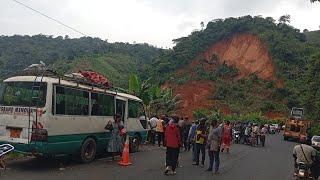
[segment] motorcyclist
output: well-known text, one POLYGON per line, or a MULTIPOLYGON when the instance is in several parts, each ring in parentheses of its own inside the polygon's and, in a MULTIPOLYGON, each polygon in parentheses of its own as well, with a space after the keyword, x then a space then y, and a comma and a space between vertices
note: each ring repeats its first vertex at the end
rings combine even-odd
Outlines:
POLYGON ((313 148, 313 147, 306 144, 302 144, 300 145, 296 145, 293 149, 294 164, 295 170, 295 174, 297 173, 298 163, 302 163, 301 162, 309 166, 310 168, 311 174, 313 178, 317 179, 318 177, 317 171, 318 167, 317 154, 317 150, 313 148))

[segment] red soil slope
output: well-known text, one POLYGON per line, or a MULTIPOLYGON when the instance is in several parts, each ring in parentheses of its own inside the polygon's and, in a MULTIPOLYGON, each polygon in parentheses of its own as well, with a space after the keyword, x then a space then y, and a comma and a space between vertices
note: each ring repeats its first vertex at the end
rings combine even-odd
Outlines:
POLYGON ((192 114, 194 110, 201 108, 204 108, 209 109, 211 108, 213 104, 213 100, 210 100, 210 95, 214 94, 213 93, 213 84, 212 82, 204 81, 191 81, 186 84, 174 87, 174 93, 176 94, 180 94, 182 101, 181 105, 180 103, 180 109, 175 113, 180 116, 192 118, 192 114))
MULTIPOLYGON (((260 39, 260 37, 249 34, 239 34, 232 37, 232 38, 215 43, 205 51, 202 55, 190 62, 190 64, 177 71, 176 76, 180 77, 184 75, 194 76, 195 74, 193 68, 200 63, 200 57, 204 58, 209 62, 205 64, 204 70, 208 71, 214 71, 217 65, 223 63, 234 66, 239 70, 239 74, 238 78, 243 78, 255 73, 261 79, 269 81, 275 81, 278 85, 282 83, 276 79, 276 69, 266 46, 260 39), (218 63, 212 63, 212 56, 218 55, 218 63)), ((215 106, 214 101, 212 98, 214 91, 214 82, 210 81, 192 81, 182 85, 168 85, 166 82, 166 87, 171 86, 174 90, 174 94, 180 94, 182 99, 181 108, 177 113, 178 115, 192 117, 192 112, 197 109, 204 108, 209 108, 215 106)), ((225 114, 231 113, 228 107, 222 107, 221 111, 225 114)))
POLYGON ((238 69, 240 74, 239 78, 245 77, 251 74, 256 74, 259 78, 270 81, 276 81, 276 69, 266 46, 262 42, 259 37, 249 34, 239 34, 241 35, 236 35, 229 39, 218 42, 212 45, 204 54, 205 59, 209 61, 214 54, 218 55, 220 64, 224 62, 228 65, 233 65, 238 69))

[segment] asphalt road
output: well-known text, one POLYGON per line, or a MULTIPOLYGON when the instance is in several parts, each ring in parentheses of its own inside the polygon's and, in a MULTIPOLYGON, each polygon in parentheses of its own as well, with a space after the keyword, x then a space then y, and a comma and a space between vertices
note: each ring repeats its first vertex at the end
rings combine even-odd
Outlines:
POLYGON ((220 174, 216 175, 205 171, 208 161, 207 157, 205 167, 200 167, 191 165, 191 152, 184 152, 180 154, 180 164, 182 167, 178 168, 176 176, 167 176, 163 175, 165 159, 165 150, 154 147, 144 147, 142 152, 131 154, 130 158, 133 164, 129 167, 120 167, 115 161, 111 161, 110 158, 100 158, 89 164, 78 164, 68 158, 61 158, 54 160, 47 161, 31 158, 9 162, 9 169, 2 173, 0 180, 20 180, 24 179, 41 180, 49 180, 53 179, 66 180, 73 180, 71 179, 82 180, 108 179, 117 180, 142 180, 178 179, 185 180, 198 179, 196 180, 212 179, 225 180, 223 179, 250 180, 281 180, 292 179, 293 170, 292 149, 295 143, 283 141, 281 135, 268 135, 266 141, 266 147, 262 148, 250 147, 245 145, 233 144, 231 154, 221 153, 221 165, 220 174))

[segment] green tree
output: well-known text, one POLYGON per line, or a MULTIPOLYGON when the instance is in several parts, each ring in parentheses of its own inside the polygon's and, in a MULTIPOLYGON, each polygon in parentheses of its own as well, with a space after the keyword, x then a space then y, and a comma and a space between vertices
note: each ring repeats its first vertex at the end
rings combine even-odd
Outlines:
POLYGON ((278 19, 279 23, 280 24, 285 24, 290 23, 291 19, 290 21, 291 16, 287 14, 285 15, 280 16, 279 21, 278 19))
POLYGON ((203 20, 200 24, 202 31, 204 29, 204 25, 205 27, 203 20))
POLYGON ((317 53, 319 54, 313 56, 310 61, 308 68, 305 82, 307 87, 306 89, 304 101, 304 106, 306 110, 306 113, 308 117, 315 120, 319 120, 320 118, 320 53, 317 53))

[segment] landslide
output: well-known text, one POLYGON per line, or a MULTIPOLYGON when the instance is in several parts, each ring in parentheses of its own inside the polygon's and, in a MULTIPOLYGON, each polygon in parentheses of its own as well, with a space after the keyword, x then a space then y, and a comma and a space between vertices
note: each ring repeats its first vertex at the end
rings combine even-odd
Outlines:
MULTIPOLYGON (((175 94, 180 94, 182 99, 180 110, 177 113, 182 116, 192 117, 192 112, 198 109, 209 109, 213 107, 217 107, 225 114, 229 114, 231 113, 228 106, 223 106, 218 100, 219 98, 213 96, 215 93, 215 87, 222 83, 226 86, 229 85, 226 81, 231 81, 234 79, 250 78, 252 74, 255 75, 259 78, 266 81, 276 81, 276 68, 273 62, 266 46, 259 37, 248 33, 237 34, 228 39, 217 42, 211 45, 207 50, 192 61, 186 66, 180 69, 175 73, 178 80, 187 77, 187 82, 180 84, 172 83, 171 87, 173 88, 175 94), (203 76, 201 78, 201 73, 211 74, 222 70, 220 68, 229 68, 232 67, 237 70, 236 76, 226 78, 221 81, 213 81, 209 79, 205 80, 203 76)), ((263 93, 269 94, 268 92, 264 91, 263 93)))
POLYGON ((232 66, 236 67, 239 71, 239 78, 246 77, 250 75, 255 74, 260 78, 264 80, 271 81, 276 81, 276 68, 269 53, 267 46, 264 44, 258 36, 246 33, 247 34, 239 34, 235 35, 231 38, 220 41, 214 44, 203 53, 204 58, 209 62, 214 61, 213 58, 215 56, 220 64, 226 63, 228 66, 232 66))
POLYGON ((188 36, 172 40, 177 44, 173 48, 170 53, 163 57, 160 62, 157 62, 157 71, 156 76, 160 82, 168 85, 173 88, 176 94, 181 94, 182 100, 181 108, 178 113, 182 115, 191 116, 194 111, 198 109, 219 109, 226 114, 231 113, 243 114, 260 111, 267 115, 271 113, 282 114, 291 108, 296 106, 303 107, 303 95, 306 87, 302 85, 306 83, 304 78, 310 57, 320 49, 308 42, 306 36, 297 29, 289 25, 281 23, 277 23, 270 17, 264 18, 257 16, 254 17, 248 16, 236 18, 218 19, 209 22, 204 30, 194 31, 188 36))

